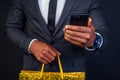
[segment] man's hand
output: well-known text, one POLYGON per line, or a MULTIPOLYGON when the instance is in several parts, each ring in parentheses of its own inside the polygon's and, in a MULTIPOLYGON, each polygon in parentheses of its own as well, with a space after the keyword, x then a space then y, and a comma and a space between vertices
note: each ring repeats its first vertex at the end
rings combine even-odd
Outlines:
POLYGON ((30 49, 30 50, 34 56, 35 56, 37 60, 45 64, 47 64, 55 60, 55 58, 57 55, 61 55, 56 49, 49 45, 40 41, 36 40, 31 44, 30 49))
POLYGON ((89 26, 78 26, 70 25, 66 25, 64 29, 64 38, 71 43, 77 46, 82 47, 92 47, 94 43, 95 37, 96 39, 95 29, 93 25, 92 26, 92 22, 91 18, 89 18, 88 25, 89 26))

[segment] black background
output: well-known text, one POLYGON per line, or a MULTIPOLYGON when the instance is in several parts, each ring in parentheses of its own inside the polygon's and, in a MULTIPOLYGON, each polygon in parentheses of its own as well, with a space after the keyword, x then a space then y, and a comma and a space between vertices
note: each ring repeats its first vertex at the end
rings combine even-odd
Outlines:
MULTIPOLYGON (((88 58, 87 67, 89 80, 120 80, 120 46, 119 48, 120 42, 120 19, 120 1, 118 0, 101 0, 101 7, 103 11, 103 13, 107 23, 107 27, 110 33, 109 42, 105 50, 102 54, 96 56, 92 56, 88 58)), ((12 0, 0 0, 0 78, 1 78, 0 80, 18 80, 18 74, 21 68, 22 62, 22 55, 20 51, 14 44, 9 41, 4 32, 4 25, 6 20, 10 5, 12 0)))

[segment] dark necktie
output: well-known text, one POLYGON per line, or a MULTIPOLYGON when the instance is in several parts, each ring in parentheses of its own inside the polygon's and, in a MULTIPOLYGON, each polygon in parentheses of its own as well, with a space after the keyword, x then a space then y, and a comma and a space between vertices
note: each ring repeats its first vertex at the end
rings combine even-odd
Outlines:
POLYGON ((48 26, 51 36, 52 36, 55 30, 55 22, 56 10, 57 4, 57 0, 50 0, 49 4, 48 17, 48 26))

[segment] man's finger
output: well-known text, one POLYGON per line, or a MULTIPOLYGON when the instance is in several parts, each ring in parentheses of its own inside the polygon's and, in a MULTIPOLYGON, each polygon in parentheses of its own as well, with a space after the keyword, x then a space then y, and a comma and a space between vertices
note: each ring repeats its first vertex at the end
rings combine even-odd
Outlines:
POLYGON ((72 36, 70 37, 75 37, 88 39, 90 38, 89 32, 90 34, 91 32, 92 31, 88 30, 82 32, 74 31, 66 30, 65 32, 65 36, 66 34, 72 36))
POLYGON ((81 33, 79 32, 84 33, 90 33, 91 31, 89 27, 77 26, 69 26, 69 24, 67 28, 65 28, 64 32, 67 33, 71 31, 72 33, 76 32, 81 33))
POLYGON ((38 59, 37 57, 37 60, 45 64, 47 64, 49 63, 45 60, 39 57, 38 59))
POLYGON ((52 62, 51 61, 51 60, 47 55, 49 54, 47 50, 46 52, 45 49, 41 55, 42 60, 44 60, 48 63, 52 62))
POLYGON ((54 58, 57 56, 54 56, 51 54, 52 53, 48 51, 48 53, 44 55, 49 59, 50 62, 56 59, 54 58))
POLYGON ((67 34, 65 34, 65 38, 69 39, 71 41, 78 42, 84 44, 86 43, 88 39, 87 38, 83 38, 72 36, 71 36, 67 34))
POLYGON ((71 43, 77 46, 81 47, 85 47, 85 44, 79 41, 73 40, 71 38, 65 37, 66 40, 71 43))
POLYGON ((54 47, 51 46, 52 50, 54 50, 54 51, 57 55, 61 55, 61 53, 57 51, 54 47))
POLYGON ((91 27, 92 23, 92 19, 90 17, 88 20, 88 26, 91 27))

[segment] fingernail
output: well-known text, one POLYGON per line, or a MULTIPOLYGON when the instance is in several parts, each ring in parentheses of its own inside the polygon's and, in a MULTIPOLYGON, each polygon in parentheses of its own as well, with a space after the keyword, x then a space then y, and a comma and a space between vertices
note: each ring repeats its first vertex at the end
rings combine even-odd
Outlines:
POLYGON ((68 28, 68 25, 66 25, 65 28, 68 28))
POLYGON ((92 22, 92 20, 93 19, 89 18, 89 21, 92 22))

